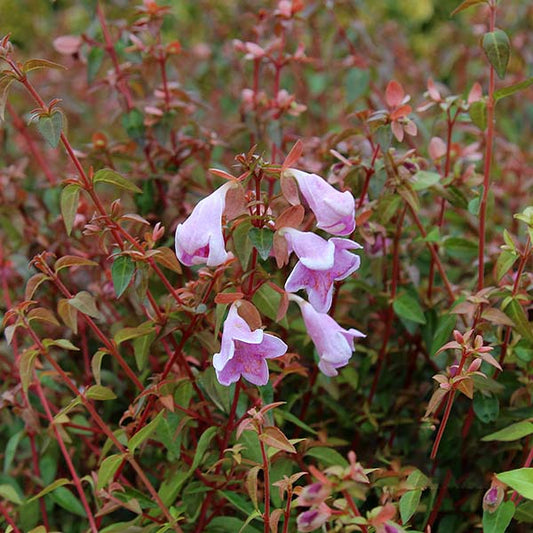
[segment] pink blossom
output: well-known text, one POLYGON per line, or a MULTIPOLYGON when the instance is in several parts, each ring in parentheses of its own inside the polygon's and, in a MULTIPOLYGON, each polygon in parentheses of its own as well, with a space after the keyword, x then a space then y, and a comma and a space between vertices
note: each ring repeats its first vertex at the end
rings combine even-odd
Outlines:
POLYGON ((268 384, 269 374, 266 359, 279 357, 286 353, 288 346, 280 339, 270 334, 264 333, 263 329, 256 329, 252 331, 247 323, 238 313, 238 302, 235 302, 231 307, 224 325, 220 352, 215 354, 213 358, 213 365, 215 369, 218 381, 223 385, 228 386, 238 380, 242 376, 255 385, 261 386, 268 384))
POLYGON ((311 174, 295 169, 286 169, 285 174, 295 178, 302 194, 317 220, 317 227, 334 235, 344 236, 352 233, 355 228, 355 200, 353 196, 349 191, 341 192, 336 189, 321 177, 315 174, 311 174))
POLYGON ((317 508, 313 508, 298 515, 297 520, 297 531, 301 533, 308 533, 314 531, 327 522, 331 514, 331 510, 324 504, 323 504, 317 508))
POLYGON ((223 264, 232 255, 226 252, 222 228, 222 215, 225 207, 226 193, 233 186, 232 182, 227 182, 197 204, 188 218, 181 224, 177 225, 175 236, 175 244, 176 254, 181 263, 187 266, 202 264, 212 267, 223 264))
POLYGON ((332 301, 334 281, 339 281, 346 278, 360 267, 360 258, 356 255, 349 252, 348 250, 362 248, 359 244, 351 240, 338 238, 333 238, 328 241, 334 245, 334 258, 332 266, 330 268, 318 270, 306 267, 301 260, 296 265, 287 280, 285 286, 285 290, 289 292, 295 292, 300 289, 304 289, 308 292, 309 301, 318 312, 325 313, 330 309, 332 301))
POLYGON ((335 248, 334 244, 311 232, 304 232, 291 228, 281 228, 280 235, 284 236, 288 245, 288 253, 294 252, 297 255, 304 267, 314 270, 325 270, 330 269, 334 266, 335 248))
POLYGON ((300 307, 306 328, 309 335, 314 343, 320 359, 319 368, 325 375, 333 377, 338 374, 337 369, 346 365, 351 357, 354 347, 354 339, 365 337, 365 335, 357 330, 352 328, 348 330, 343 328, 331 317, 324 313, 317 312, 311 304, 296 296, 289 297, 298 303, 300 307))
POLYGON ((328 498, 331 493, 331 488, 320 482, 316 482, 303 487, 302 491, 296 500, 296 505, 301 506, 310 506, 317 505, 321 503, 328 498))

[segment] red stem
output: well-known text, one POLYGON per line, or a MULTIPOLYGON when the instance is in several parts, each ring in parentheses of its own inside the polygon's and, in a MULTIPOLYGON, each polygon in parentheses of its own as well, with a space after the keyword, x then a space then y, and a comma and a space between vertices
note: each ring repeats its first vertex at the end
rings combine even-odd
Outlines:
POLYGON ((388 344, 392 331, 392 325, 394 317, 394 312, 392 304, 396 294, 400 268, 399 263, 399 244, 406 210, 406 206, 401 212, 397 221, 393 249, 393 258, 391 280, 390 304, 387 310, 385 329, 376 367, 374 374, 374 378, 368 398, 368 403, 371 403, 375 394, 381 373, 382 368, 385 358, 388 344))
POLYGON ((86 513, 92 533, 98 533, 98 529, 92 512, 87 500, 79 477, 72 462, 69 452, 66 447, 62 437, 54 421, 49 405, 35 371, 33 381, 38 395, 47 417, 50 425, 55 435, 58 444, 61 450, 64 459, 67 465, 80 498, 83 507, 86 513))
POLYGON ((264 488, 264 503, 265 507, 263 516, 264 524, 264 533, 269 533, 270 529, 270 482, 269 463, 264 442, 260 438, 259 440, 263 462, 264 488))
MULTIPOLYGON (((487 119, 486 148, 484 166, 484 173, 482 195, 480 205, 479 234, 478 267, 478 278, 477 291, 483 290, 484 285, 484 261, 486 238, 486 222, 487 200, 490 186, 490 182, 494 136, 495 131, 494 126, 494 110, 495 102, 494 98, 495 82, 495 70, 491 63, 489 73, 489 84, 487 104, 487 119)), ((495 26, 496 6, 492 1, 489 6, 490 8, 490 32, 494 31, 495 26)))

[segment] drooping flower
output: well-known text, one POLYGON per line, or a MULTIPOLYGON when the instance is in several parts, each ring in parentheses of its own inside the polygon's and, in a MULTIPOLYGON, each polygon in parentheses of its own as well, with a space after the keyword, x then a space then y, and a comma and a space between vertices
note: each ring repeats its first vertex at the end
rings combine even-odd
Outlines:
POLYGON ((259 329, 252 330, 245 320, 238 313, 238 302, 235 302, 231 307, 224 325, 220 352, 215 354, 213 358, 213 365, 215 369, 218 381, 223 385, 228 386, 232 383, 237 382, 242 375, 251 383, 260 386, 268 384, 269 374, 266 359, 280 357, 286 353, 288 346, 280 339, 259 329))
POLYGON ((321 504, 319 507, 310 509, 298 515, 297 520, 297 531, 300 533, 306 533, 313 532, 327 522, 331 514, 331 509, 325 504, 321 504))
POLYGON ((225 208, 226 194, 233 185, 232 182, 227 182, 197 204, 187 219, 177 226, 175 236, 175 246, 176 254, 181 263, 187 266, 202 264, 212 267, 220 265, 230 258, 231 254, 226 252, 222 228, 222 215, 225 208))
POLYGON ((306 328, 309 335, 315 346, 319 356, 319 369, 326 375, 332 377, 338 375, 337 369, 347 365, 354 349, 354 339, 366 337, 363 333, 353 328, 347 330, 341 327, 333 318, 326 314, 318 312, 311 304, 293 294, 290 298, 298 303, 300 307, 306 328))
POLYGON ((308 173, 295 169, 286 169, 285 174, 295 178, 302 194, 317 220, 317 227, 334 235, 343 236, 351 234, 355 228, 355 200, 353 196, 349 191, 341 192, 336 189, 320 176, 308 173))
POLYGON ((301 263, 307 268, 315 270, 326 270, 332 268, 334 263, 335 249, 334 244, 311 232, 304 232, 291 228, 282 228, 279 233, 286 238, 289 253, 294 252, 298 257, 301 263))
POLYGON ((302 491, 296 500, 296 505, 301 506, 311 506, 318 505, 324 501, 330 496, 331 492, 330 487, 325 484, 321 482, 316 482, 309 485, 303 487, 302 491))
POLYGON ((360 264, 360 257, 348 251, 349 250, 363 248, 357 243, 348 239, 333 238, 328 241, 333 244, 335 248, 333 265, 327 269, 318 270, 309 268, 303 264, 301 260, 297 263, 288 278, 285 284, 285 290, 289 292, 295 292, 301 289, 305 289, 308 293, 309 301, 318 312, 325 313, 330 309, 333 295, 333 286, 335 281, 339 281, 346 278, 359 268, 360 264))

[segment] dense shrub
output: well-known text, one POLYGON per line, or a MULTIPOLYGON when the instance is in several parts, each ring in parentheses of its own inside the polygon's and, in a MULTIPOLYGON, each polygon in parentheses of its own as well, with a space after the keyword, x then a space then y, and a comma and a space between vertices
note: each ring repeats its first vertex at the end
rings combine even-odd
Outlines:
POLYGON ((225 532, 356 531, 383 533, 407 531, 528 531, 533 520, 533 412, 532 243, 533 6, 527 0, 367 1, 145 1, 1 2, 0 93, 2 164, 0 171, 0 269, 4 338, 0 343, 1 425, 0 523, 6 532, 225 532))

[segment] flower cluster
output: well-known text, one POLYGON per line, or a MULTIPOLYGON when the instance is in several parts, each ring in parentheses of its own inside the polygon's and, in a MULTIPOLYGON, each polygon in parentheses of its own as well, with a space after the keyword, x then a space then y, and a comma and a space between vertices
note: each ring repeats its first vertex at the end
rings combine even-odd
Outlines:
POLYGON ((334 282, 344 280, 360 267, 360 258, 349 251, 361 248, 359 244, 344 237, 351 234, 355 228, 355 201, 352 193, 338 191, 320 176, 293 169, 284 170, 284 176, 294 178, 305 201, 315 216, 317 228, 336 236, 326 240, 313 232, 304 232, 291 228, 283 228, 279 231, 286 239, 289 252, 294 252, 299 259, 285 284, 285 291, 293 293, 303 288, 308 293, 309 303, 293 294, 290 298, 300 306, 306 328, 316 348, 320 359, 319 369, 328 376, 338 375, 337 369, 347 364, 353 351, 354 339, 366 336, 353 328, 345 331, 332 317, 327 314, 331 307, 333 296, 334 282))
MULTIPOLYGON (((365 335, 354 329, 345 330, 328 314, 333 300, 334 283, 345 279, 360 267, 360 258, 351 251, 361 248, 359 244, 347 238, 355 228, 355 199, 349 191, 340 192, 319 176, 294 169, 284 169, 281 178, 295 181, 304 200, 316 219, 316 227, 334 236, 327 240, 318 234, 289 227, 278 228, 277 235, 285 243, 287 256, 293 252, 299 260, 285 282, 285 289, 289 294, 304 289, 308 296, 309 302, 293 294, 289 297, 299 305, 308 333, 315 345, 320 358, 319 369, 328 376, 337 376, 337 369, 347 364, 354 349, 354 340, 365 335)), ((288 348, 280 339, 264 332, 259 328, 253 329, 238 312, 239 302, 235 301, 231 307, 224 325, 220 352, 214 355, 213 363, 219 382, 225 386, 235 382, 242 376, 253 384, 263 385, 268 382, 268 369, 266 359, 282 356, 288 348)), ((237 179, 227 182, 197 204, 188 218, 177 226, 175 237, 176 255, 182 264, 189 266, 205 264, 209 267, 221 266, 234 256, 226 250, 223 227, 223 220, 228 191, 241 185, 237 179)))

